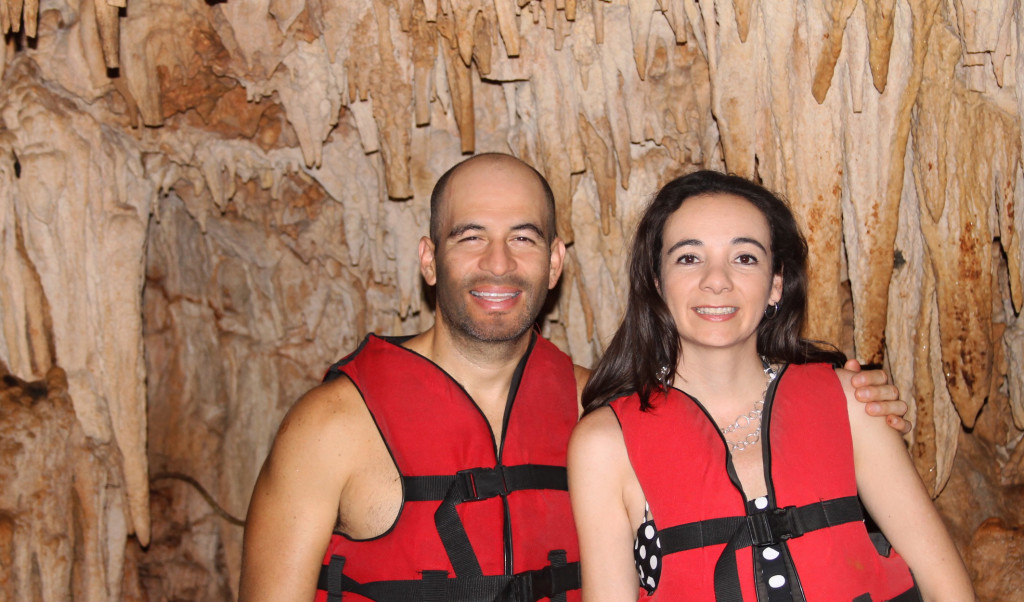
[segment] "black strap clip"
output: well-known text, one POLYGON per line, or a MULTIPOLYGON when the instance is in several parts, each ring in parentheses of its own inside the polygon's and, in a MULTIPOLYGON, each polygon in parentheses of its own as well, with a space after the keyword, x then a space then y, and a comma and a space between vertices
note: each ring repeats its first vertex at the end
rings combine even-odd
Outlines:
POLYGON ((503 467, 499 465, 494 468, 476 468, 463 470, 456 473, 461 482, 464 494, 463 501, 477 501, 505 495, 509 493, 504 473, 503 467))
POLYGON ((798 514, 793 505, 782 508, 778 508, 755 513, 746 517, 747 525, 752 544, 756 546, 777 544, 779 542, 803 535, 805 531, 800 523, 798 514))

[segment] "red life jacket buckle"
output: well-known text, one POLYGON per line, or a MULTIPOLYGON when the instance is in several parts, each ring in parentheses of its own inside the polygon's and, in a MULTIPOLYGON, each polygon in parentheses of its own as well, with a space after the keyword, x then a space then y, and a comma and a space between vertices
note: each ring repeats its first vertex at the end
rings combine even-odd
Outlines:
POLYGON ((765 545, 773 545, 779 542, 803 535, 805 531, 799 523, 798 516, 793 505, 751 514, 746 517, 747 525, 752 544, 756 546, 765 545))
POLYGON ((503 467, 499 466, 492 468, 482 467, 463 470, 455 473, 461 478, 465 495, 464 501, 477 501, 509 494, 505 479, 503 467))

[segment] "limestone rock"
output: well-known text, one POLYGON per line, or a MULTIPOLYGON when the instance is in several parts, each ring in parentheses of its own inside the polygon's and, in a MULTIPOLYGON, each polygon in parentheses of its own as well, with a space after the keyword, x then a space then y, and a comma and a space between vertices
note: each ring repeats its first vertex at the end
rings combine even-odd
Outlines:
MULTIPOLYGON (((415 263, 416 243, 427 231, 429 194, 437 177, 469 152, 510 151, 535 165, 553 185, 560 235, 569 243, 565 272, 540 328, 584 366, 593 364, 619 322, 625 301, 624 250, 646 201, 668 179, 706 166, 756 178, 789 199, 809 240, 811 299, 806 334, 844 345, 863 360, 887 366, 917 424, 908 441, 916 464, 982 584, 998 550, 1017 550, 1022 520, 1014 506, 1024 472, 1024 326, 1019 315, 1024 297, 1024 130, 1024 17, 1013 0, 887 0, 772 3, 735 1, 475 0, 248 0, 56 0, 44 3, 2 3, 0 121, 0 358, 12 375, 0 399, 12 404, 10 433, 37 424, 64 454, 43 461, 34 447, 10 445, 0 462, 28 462, 24 471, 1 473, 0 556, 7 598, 41 599, 23 563, 34 555, 53 571, 47 599, 232 598, 237 584, 241 534, 188 485, 150 476, 178 472, 200 483, 229 513, 240 517, 279 420, 292 402, 368 332, 411 334, 431 324, 431 304, 415 263), (34 515, 5 494, 15 489, 45 500, 34 515), (22 537, 29 525, 58 536, 45 541, 22 537), (54 461, 67 471, 47 484, 39 480, 54 461), (852 315, 852 335, 839 318, 852 315)), ((995 579, 984 594, 998 598, 1011 581, 995 579)))
POLYGON ((1017 599, 1024 588, 1024 576, 1020 569, 1024 562, 1024 527, 1010 527, 998 518, 990 518, 980 525, 972 538, 970 547, 967 553, 967 563, 973 577, 978 599, 985 601, 1010 600, 1017 599))

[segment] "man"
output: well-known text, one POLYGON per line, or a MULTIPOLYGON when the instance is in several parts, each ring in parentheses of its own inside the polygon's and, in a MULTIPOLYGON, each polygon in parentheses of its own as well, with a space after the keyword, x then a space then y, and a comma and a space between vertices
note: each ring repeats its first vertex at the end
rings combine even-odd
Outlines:
MULTIPOLYGON (((427 332, 404 340, 368 337, 356 352, 332 368, 325 382, 302 397, 285 417, 255 487, 247 518, 240 595, 242 600, 339 600, 343 590, 348 599, 403 600, 578 599, 577 551, 565 483, 565 451, 569 433, 579 413, 578 394, 588 374, 531 329, 561 273, 566 246, 556 237, 553 196, 544 178, 530 166, 508 155, 486 154, 469 158, 442 175, 432 195, 430 235, 419 242, 420 269, 427 284, 436 287, 436 323, 427 332)), ((880 372, 860 373, 861 396, 876 414, 906 412, 894 389, 880 372)), ((889 422, 902 429, 901 418, 889 422)))

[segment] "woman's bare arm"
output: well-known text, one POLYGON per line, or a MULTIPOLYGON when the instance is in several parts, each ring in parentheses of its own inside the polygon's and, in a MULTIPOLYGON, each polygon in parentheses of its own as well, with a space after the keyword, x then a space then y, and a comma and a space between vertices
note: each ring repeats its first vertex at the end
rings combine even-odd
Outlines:
POLYGON ((901 436, 883 421, 865 414, 861 403, 854 400, 849 372, 839 370, 839 375, 847 396, 852 435, 858 492, 867 509, 895 549, 907 562, 925 600, 970 601, 975 599, 970 579, 962 560, 947 530, 914 466, 901 436))
MULTIPOLYGON (((620 427, 610 408, 601 408, 583 418, 573 431, 568 450, 568 473, 570 498, 580 546, 583 600, 587 602, 634 601, 638 599, 639 585, 633 557, 634 522, 627 507, 627 488, 631 481, 639 487, 628 458, 620 427)), ((636 517, 637 526, 642 518, 642 501, 636 517)))

